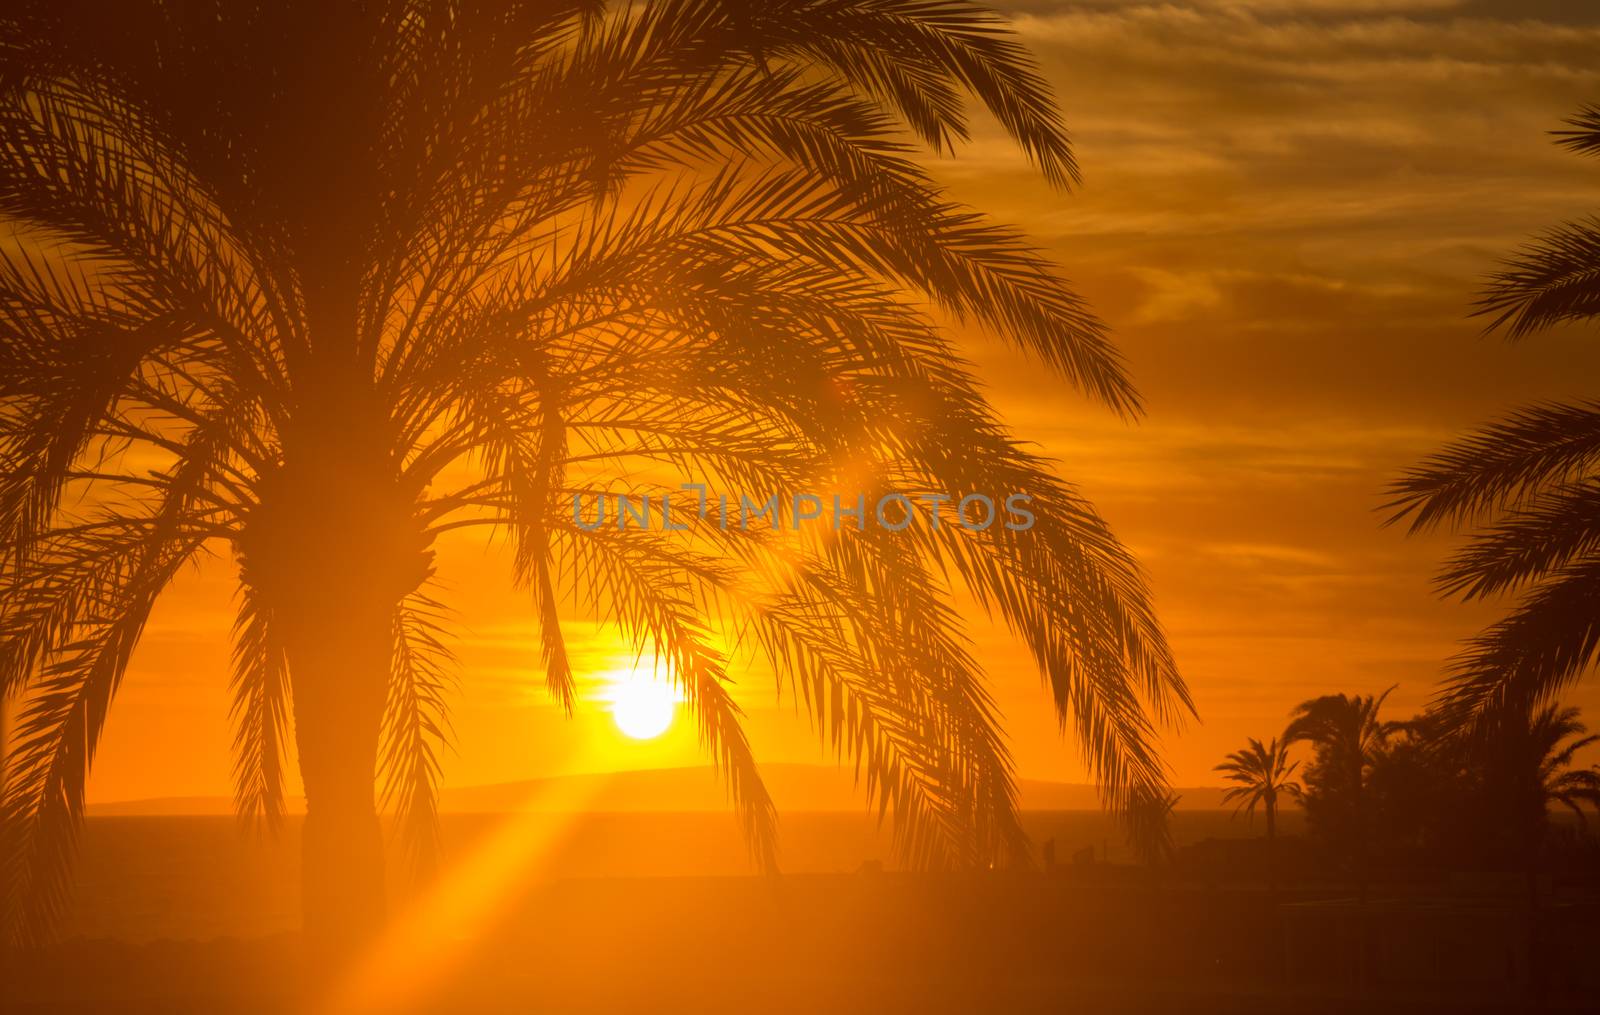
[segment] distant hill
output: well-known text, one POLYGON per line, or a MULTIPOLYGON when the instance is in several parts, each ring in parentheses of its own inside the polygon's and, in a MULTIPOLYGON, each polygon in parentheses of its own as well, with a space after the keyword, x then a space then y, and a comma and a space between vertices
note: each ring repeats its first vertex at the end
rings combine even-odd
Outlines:
MULTIPOLYGON (((677 812, 722 811, 729 806, 724 789, 712 767, 698 766, 559 776, 507 783, 443 789, 440 801, 440 811, 458 813, 498 813, 510 811, 677 812)), ((761 772, 780 812, 850 811, 864 808, 863 795, 855 788, 852 769, 808 764, 767 764, 761 772)), ((178 797, 89 804, 89 816, 146 815, 219 815, 232 813, 232 800, 222 797, 178 797)), ((1023 810, 1099 810, 1098 792, 1090 785, 1023 779, 1018 784, 1020 804, 1023 810)), ((1181 788, 1180 810, 1220 809, 1222 788, 1181 788)))

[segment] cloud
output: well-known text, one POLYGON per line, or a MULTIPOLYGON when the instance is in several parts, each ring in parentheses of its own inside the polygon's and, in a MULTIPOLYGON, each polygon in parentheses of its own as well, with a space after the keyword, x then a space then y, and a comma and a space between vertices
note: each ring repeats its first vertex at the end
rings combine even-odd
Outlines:
POLYGON ((1203 11, 1245 11, 1302 13, 1413 12, 1453 10, 1474 6, 1472 0, 1192 0, 1154 4, 1128 0, 1074 0, 1066 5, 1059 0, 1014 0, 1003 6, 1012 16, 1056 12, 1067 6, 1083 9, 1117 9, 1151 7, 1188 8, 1203 11))

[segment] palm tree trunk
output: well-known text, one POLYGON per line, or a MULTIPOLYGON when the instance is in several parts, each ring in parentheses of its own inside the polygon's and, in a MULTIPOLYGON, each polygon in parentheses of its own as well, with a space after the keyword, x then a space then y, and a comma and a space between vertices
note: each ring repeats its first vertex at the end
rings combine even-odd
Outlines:
POLYGON ((402 482, 390 422, 371 386, 370 368, 357 351, 356 263, 337 213, 328 215, 311 232, 321 253, 307 269, 306 315, 311 344, 297 384, 295 414, 283 434, 282 466, 276 474, 261 478, 261 501, 245 547, 284 633, 306 810, 302 841, 301 902, 308 971, 314 985, 349 964, 382 928, 386 915, 383 840, 374 801, 379 743, 391 676, 396 608, 431 572, 429 541, 415 513, 416 491, 402 482))
POLYGON ((1527 954, 1528 996, 1538 1010, 1544 1010, 1546 999, 1545 965, 1542 952, 1541 919, 1542 904, 1539 887, 1539 864, 1544 836, 1542 824, 1544 816, 1541 812, 1540 823, 1531 843, 1525 848, 1524 869, 1526 884, 1527 924, 1527 954))
POLYGON ((1359 989, 1365 991, 1369 987, 1371 974, 1372 931, 1368 911, 1369 883, 1369 862, 1368 821, 1362 771, 1364 761, 1358 760, 1354 770, 1355 874, 1357 882, 1357 931, 1355 979, 1359 989))
POLYGON ((1275 901, 1277 893, 1278 881, 1278 861, 1275 837, 1276 806, 1274 801, 1268 800, 1265 810, 1266 823, 1267 857, 1267 875, 1269 898, 1275 901))
POLYGON ((288 644, 298 752, 307 805, 302 844, 302 913, 307 953, 314 965, 337 969, 380 930, 385 917, 384 857, 381 832, 374 804, 376 758, 392 650, 392 614, 368 602, 335 611, 317 621, 299 625, 288 644))
POLYGON ((1267 894, 1269 917, 1273 931, 1273 939, 1280 943, 1271 951, 1273 966, 1268 972, 1270 977, 1276 980, 1284 979, 1287 971, 1287 939, 1280 922, 1280 909, 1278 903, 1278 860, 1276 842, 1276 802, 1270 795, 1265 806, 1266 826, 1266 842, 1267 894))
POLYGON ((1363 774, 1364 762, 1359 751, 1352 775, 1353 796, 1352 803, 1354 826, 1354 874, 1357 882, 1358 902, 1361 907, 1365 907, 1368 897, 1368 821, 1363 774))

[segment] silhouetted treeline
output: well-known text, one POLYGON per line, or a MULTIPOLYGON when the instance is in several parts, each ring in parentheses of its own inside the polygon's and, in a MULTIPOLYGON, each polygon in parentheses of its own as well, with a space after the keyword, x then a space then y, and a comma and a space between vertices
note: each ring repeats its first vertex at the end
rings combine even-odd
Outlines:
MULTIPOLYGON (((1309 745, 1311 758, 1303 771, 1303 785, 1290 779, 1295 769, 1281 754, 1276 760, 1276 801, 1286 797, 1304 806, 1310 843, 1275 848, 1269 843, 1239 850, 1262 850, 1249 866, 1267 866, 1280 852, 1293 871, 1320 866, 1364 881, 1372 873, 1410 870, 1556 872, 1600 869, 1600 844, 1591 821, 1600 805, 1600 767, 1583 767, 1583 752, 1600 739, 1587 731, 1577 709, 1554 705, 1515 712, 1466 728, 1448 723, 1435 713, 1424 713, 1407 720, 1386 720, 1379 713, 1388 692, 1375 696, 1330 695, 1306 701, 1296 708, 1280 741, 1309 745)), ((1265 772, 1258 767, 1240 776, 1239 759, 1250 752, 1236 752, 1220 768, 1234 782, 1259 788, 1240 807, 1264 796, 1265 772)))

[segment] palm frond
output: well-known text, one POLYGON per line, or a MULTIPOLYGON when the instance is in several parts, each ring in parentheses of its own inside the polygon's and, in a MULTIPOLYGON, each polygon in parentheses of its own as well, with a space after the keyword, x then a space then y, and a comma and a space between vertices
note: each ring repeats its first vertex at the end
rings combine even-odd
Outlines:
POLYGON ((1409 530, 1415 534, 1443 524, 1468 524, 1495 510, 1521 505, 1544 490, 1581 478, 1600 453, 1600 402, 1548 403, 1527 407, 1448 445, 1389 487, 1392 499, 1385 507, 1391 524, 1409 518, 1409 530))
POLYGON ((1584 106, 1579 112, 1565 121, 1567 129, 1552 131, 1553 136, 1557 138, 1557 143, 1568 150, 1584 155, 1593 155, 1600 154, 1600 106, 1590 104, 1584 106))
POLYGON ((1508 615, 1468 641, 1462 651, 1451 660, 1450 669, 1435 699, 1440 711, 1458 723, 1484 720, 1503 710, 1547 701, 1579 676, 1591 664, 1600 641, 1600 561, 1586 559, 1558 569, 1528 590, 1508 615))
POLYGON ((1485 331, 1503 330, 1510 340, 1519 340, 1565 322, 1588 320, 1600 312, 1600 218, 1590 217, 1552 229, 1523 247, 1492 276, 1475 301, 1475 314, 1491 318, 1485 331))
POLYGON ((378 771, 380 807, 392 812, 415 877, 425 878, 435 870, 438 861, 437 798, 440 770, 439 752, 451 742, 445 697, 453 684, 454 657, 447 644, 443 605, 425 595, 416 592, 395 612, 392 674, 385 707, 378 771))
POLYGON ((240 604, 234 630, 234 661, 232 717, 235 725, 235 800, 239 817, 275 832, 281 825, 285 810, 283 779, 291 706, 286 649, 273 621, 270 606, 261 602, 250 585, 240 586, 240 604))
MULTIPOLYGON (((777 862, 776 815, 740 721, 743 712, 730 695, 723 656, 711 644, 694 597, 694 573, 677 566, 689 560, 654 541, 637 539, 638 533, 577 534, 569 530, 557 534, 568 551, 570 574, 583 576, 583 587, 573 592, 586 597, 594 610, 614 624, 641 656, 648 653, 666 668, 668 678, 681 690, 696 718, 703 746, 714 759, 738 811, 752 856, 763 870, 774 870, 777 862)), ((707 559, 697 566, 707 576, 722 566, 707 559)))
POLYGON ((1004 19, 990 9, 960 0, 814 0, 749 7, 721 1, 733 46, 755 58, 772 57, 827 67, 852 84, 893 107, 922 139, 936 149, 947 150, 968 135, 957 88, 975 94, 1053 184, 1064 187, 1079 180, 1078 169, 1049 86, 1004 19))
POLYGON ((4 879, 10 899, 5 909, 12 925, 3 929, 8 939, 35 942, 45 939, 67 902, 76 836, 83 813, 85 785, 109 708, 157 596, 198 546, 197 542, 170 544, 155 542, 146 544, 144 558, 132 581, 116 589, 112 600, 99 602, 74 627, 71 640, 50 653, 37 679, 32 682, 16 720, 15 741, 10 747, 4 809, 4 879))
POLYGON ((1600 541, 1600 483, 1590 478, 1580 482, 1553 488, 1509 512, 1479 532, 1444 565, 1435 582, 1442 592, 1471 600, 1519 588, 1592 555, 1600 541))
POLYGON ((1172 860, 1175 850, 1171 827, 1171 816, 1180 799, 1179 795, 1168 790, 1157 792, 1140 789, 1134 792, 1129 802, 1127 812, 1127 841, 1141 863, 1152 866, 1172 860))

